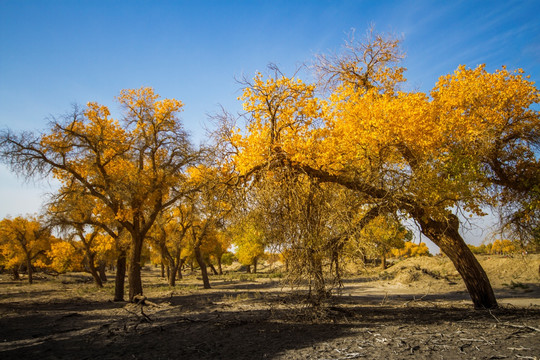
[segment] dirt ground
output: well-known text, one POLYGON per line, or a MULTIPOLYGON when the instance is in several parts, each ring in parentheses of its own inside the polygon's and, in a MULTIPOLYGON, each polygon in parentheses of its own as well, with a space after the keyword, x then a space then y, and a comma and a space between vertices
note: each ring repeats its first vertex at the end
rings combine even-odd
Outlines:
POLYGON ((185 277, 175 288, 169 288, 155 268, 145 267, 143 282, 149 304, 145 306, 112 302, 113 284, 108 282, 104 289, 96 290, 87 274, 69 274, 56 277, 42 275, 33 285, 11 281, 7 274, 0 275, 0 359, 379 359, 537 359, 540 355, 540 255, 529 255, 524 257, 484 257, 480 260, 492 282, 501 307, 495 310, 474 310, 464 286, 447 259, 438 257, 407 260, 396 264, 384 272, 370 271, 346 277, 341 290, 326 307, 314 309, 306 303, 301 293, 292 291, 268 268, 266 273, 259 276, 235 273, 211 277, 212 289, 204 290, 196 274, 185 277))

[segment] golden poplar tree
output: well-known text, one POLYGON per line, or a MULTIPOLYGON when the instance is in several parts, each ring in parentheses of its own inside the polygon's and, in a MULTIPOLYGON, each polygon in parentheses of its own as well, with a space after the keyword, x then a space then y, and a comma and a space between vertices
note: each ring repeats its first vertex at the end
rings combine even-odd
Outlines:
POLYGON ((76 109, 70 116, 53 120, 48 131, 42 134, 3 132, 0 141, 2 155, 14 170, 26 176, 53 174, 66 188, 76 183, 83 193, 101 211, 107 211, 130 236, 129 272, 128 276, 130 301, 136 294, 142 294, 141 270, 141 253, 146 235, 160 212, 176 203, 185 193, 185 169, 197 161, 198 153, 193 149, 178 117, 183 105, 180 101, 173 99, 161 99, 150 87, 131 90, 122 90, 117 99, 122 108, 122 119, 112 119, 108 107, 90 102, 83 111, 76 109))
POLYGON ((22 217, 20 216, 13 219, 7 218, 3 219, 0 223, 0 251, 4 260, 4 266, 8 269, 12 269, 14 274, 18 274, 17 270, 22 265, 26 266, 28 277, 28 282, 33 284, 33 267, 39 259, 40 256, 44 258, 45 252, 49 250, 53 239, 49 227, 44 224, 40 219, 34 216, 28 217, 22 217))
POLYGON ((487 275, 463 240, 459 232, 460 221, 453 211, 456 207, 482 216, 482 206, 506 200, 505 193, 516 201, 516 194, 529 193, 526 207, 537 209, 538 193, 526 191, 538 187, 538 157, 534 150, 539 141, 540 118, 533 105, 538 103, 538 91, 520 70, 513 72, 503 69, 489 74, 482 65, 475 69, 460 67, 455 73, 441 78, 429 96, 419 91, 402 91, 405 69, 398 64, 402 58, 398 41, 372 33, 364 43, 350 43, 342 54, 332 57, 321 57, 316 65, 320 75, 319 87, 277 72, 266 78, 259 74, 247 86, 241 99, 247 112, 245 130, 234 129, 229 138, 236 152, 233 157, 237 171, 244 177, 270 170, 284 167, 323 182, 334 183, 364 196, 367 209, 384 208, 391 212, 406 214, 416 221, 424 235, 431 239, 453 262, 464 281, 476 307, 496 307, 497 303, 487 275), (514 174, 522 175, 527 181, 513 182, 514 174), (494 194, 497 187, 504 189, 502 198, 494 194))

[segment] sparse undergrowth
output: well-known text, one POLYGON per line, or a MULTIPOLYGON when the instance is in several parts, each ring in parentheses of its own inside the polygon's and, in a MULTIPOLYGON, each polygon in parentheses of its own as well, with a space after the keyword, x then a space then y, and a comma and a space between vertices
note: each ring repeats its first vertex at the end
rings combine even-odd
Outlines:
MULTIPOLYGON (((425 259, 405 260, 391 267, 374 280, 373 273, 345 277, 342 289, 331 298, 315 307, 305 299, 305 289, 291 291, 275 273, 252 274, 234 273, 211 277, 213 288, 205 291, 197 274, 187 275, 172 288, 160 277, 157 269, 148 267, 144 269, 145 294, 148 299, 147 306, 111 301, 114 289, 111 281, 99 290, 85 280, 86 274, 68 274, 55 277, 42 275, 33 285, 8 280, 6 275, 0 275, 0 358, 7 359, 99 358, 104 359, 130 358, 237 359, 306 359, 399 358, 412 357, 422 359, 441 357, 445 359, 472 358, 521 358, 534 359, 540 352, 540 290, 525 271, 515 277, 520 259, 482 259, 488 269, 495 268, 507 277, 493 281, 502 285, 495 288, 503 307, 496 310, 473 310, 463 284, 450 285, 447 279, 453 273, 445 271, 446 259, 425 259), (409 276, 410 283, 399 282, 409 276)), ((527 258, 527 266, 535 266, 538 257, 527 258)))

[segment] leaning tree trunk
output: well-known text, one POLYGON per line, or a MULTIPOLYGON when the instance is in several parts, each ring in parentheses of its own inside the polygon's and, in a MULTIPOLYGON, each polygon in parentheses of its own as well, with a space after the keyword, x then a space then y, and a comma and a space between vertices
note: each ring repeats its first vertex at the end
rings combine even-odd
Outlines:
POLYGON ((421 225, 423 233, 431 239, 452 262, 465 283, 475 308, 496 308, 498 305, 488 277, 484 270, 459 233, 459 221, 455 215, 451 215, 447 222, 443 222, 431 220, 425 220, 419 221, 421 225))
POLYGON ((184 261, 182 260, 180 260, 177 272, 177 278, 178 280, 182 280, 183 279, 182 270, 184 265, 184 261))
POLYGON ((91 254, 87 254, 88 267, 91 274, 94 280, 95 285, 100 288, 103 287, 103 284, 97 268, 96 268, 94 260, 95 259, 95 255, 91 254))
MULTIPOLYGON (((459 221, 455 215, 449 213, 446 221, 438 221, 430 218, 421 204, 414 199, 404 196, 400 199, 398 195, 398 207, 408 213, 421 225, 422 233, 432 240, 451 260, 463 279, 466 285, 472 300, 476 308, 496 308, 497 304, 490 282, 485 272, 463 240, 459 232, 459 221)), ((393 196, 385 190, 377 188, 365 183, 351 181, 347 178, 332 174, 303 165, 290 163, 294 168, 305 172, 308 176, 317 178, 325 182, 338 183, 354 191, 366 194, 378 199, 385 199, 393 196)), ((414 162, 414 157, 410 157, 409 164, 414 162)))
POLYGON ((208 276, 206 265, 202 256, 199 245, 197 244, 194 248, 194 252, 196 260, 201 270, 203 282, 203 285, 205 289, 209 289, 211 288, 208 276))
POLYGON ((214 266, 209 260, 208 262, 208 266, 209 266, 211 270, 214 275, 218 275, 219 274, 215 267, 214 266))
POLYGON ((127 255, 125 250, 120 252, 120 253, 117 259, 116 264, 115 290, 114 301, 124 301, 124 289, 126 269, 126 255, 127 255))
POLYGON ((182 271, 183 268, 186 262, 187 258, 188 257, 185 257, 178 260, 179 264, 177 272, 178 279, 181 280, 183 278, 182 271))
POLYGON ((133 238, 133 242, 131 247, 130 256, 130 264, 128 273, 129 293, 129 300, 131 303, 136 295, 142 295, 143 293, 141 277, 141 255, 142 251, 143 239, 133 238))
POLYGON ((474 255, 467 246, 460 235, 458 233, 457 236, 448 236, 447 241, 440 243, 441 249, 450 259, 463 279, 474 304, 475 308, 496 308, 498 305, 488 277, 484 270, 474 255))

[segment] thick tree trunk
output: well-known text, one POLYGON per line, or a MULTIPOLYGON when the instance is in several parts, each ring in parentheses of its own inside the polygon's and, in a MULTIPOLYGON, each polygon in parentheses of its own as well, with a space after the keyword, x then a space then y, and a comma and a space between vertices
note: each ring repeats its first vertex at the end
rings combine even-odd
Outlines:
POLYGON ((195 246, 194 248, 194 252, 196 260, 201 270, 203 282, 203 285, 205 289, 209 289, 211 288, 208 276, 206 265, 202 256, 199 246, 195 246))
POLYGON ((126 269, 126 257, 127 255, 125 250, 121 251, 117 259, 116 264, 115 290, 114 301, 124 301, 124 289, 126 269))
POLYGON ((221 258, 222 257, 218 257, 217 259, 218 263, 218 267, 219 275, 223 275, 222 265, 221 258))
POLYGON ((381 269, 384 270, 387 268, 386 263, 386 257, 385 253, 382 253, 380 258, 381 262, 381 269))
POLYGON ((461 276, 467 288, 475 308, 496 308, 498 305, 494 293, 487 275, 472 252, 470 250, 459 233, 459 220, 452 214, 447 222, 440 222, 431 220, 423 221, 419 221, 422 227, 422 232, 431 239, 452 262, 461 276))
POLYGON ((161 278, 165 278, 165 266, 163 260, 161 262, 161 278))
POLYGON ((246 265, 246 271, 247 273, 251 273, 251 265, 246 265))
POLYGON ((257 266, 258 260, 256 256, 253 260, 253 273, 257 273, 257 266))
POLYGON ((169 282, 169 286, 174 287, 176 283, 176 277, 178 269, 178 264, 174 265, 172 265, 170 269, 169 282))
POLYGON ((143 293, 141 277, 141 262, 140 264, 143 243, 143 239, 134 239, 131 247, 130 256, 130 264, 128 273, 129 293, 129 300, 131 303, 136 295, 142 295, 143 293))
POLYGON ((88 267, 90 272, 94 280, 95 285, 100 288, 103 287, 103 284, 97 268, 96 267, 94 261, 94 255, 87 254, 88 267))
POLYGON ((103 284, 98 272, 95 266, 90 266, 90 272, 94 280, 95 285, 100 288, 103 287, 103 284))
POLYGON ((14 267, 12 270, 13 281, 14 280, 20 280, 20 277, 18 269, 14 267))
POLYGON ((317 303, 321 300, 326 297, 326 287, 322 269, 322 264, 321 260, 317 258, 315 254, 311 253, 310 258, 311 265, 314 278, 314 285, 317 303))
POLYGON ((106 270, 106 264, 104 261, 100 261, 99 264, 98 270, 100 278, 102 282, 103 283, 108 281, 105 270, 106 270))
POLYGON ((441 244, 441 249, 450 259, 463 279, 474 304, 475 308, 496 308, 498 305, 488 277, 486 273, 459 234, 450 238, 450 248, 445 244, 441 244))
POLYGON ((33 271, 31 261, 31 260, 28 256, 27 260, 27 264, 28 280, 29 284, 32 284, 33 282, 33 271))
POLYGON ((178 278, 180 281, 183 277, 182 272, 182 270, 186 262, 187 258, 188 257, 184 257, 179 260, 178 270, 177 271, 178 278))

